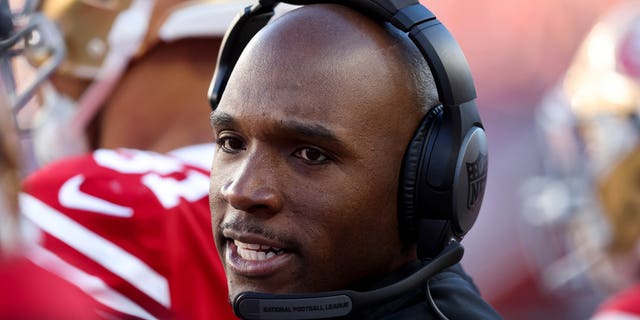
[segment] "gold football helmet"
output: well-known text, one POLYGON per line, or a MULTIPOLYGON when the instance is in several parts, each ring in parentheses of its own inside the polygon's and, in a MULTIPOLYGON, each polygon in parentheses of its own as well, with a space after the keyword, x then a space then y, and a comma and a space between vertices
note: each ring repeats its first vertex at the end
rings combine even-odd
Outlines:
POLYGON ((545 98, 539 110, 537 121, 540 132, 545 174, 530 181, 526 186, 525 220, 545 238, 540 240, 544 247, 536 250, 541 265, 543 282, 550 288, 561 288, 581 277, 605 292, 618 289, 632 283, 640 263, 640 1, 627 1, 614 8, 598 21, 583 42, 562 80, 545 98))
POLYGON ((55 74, 55 78, 62 78, 83 84, 72 90, 61 90, 59 86, 47 86, 46 90, 42 90, 42 107, 33 119, 32 130, 38 164, 43 164, 62 157, 87 152, 87 127, 98 113, 122 76, 126 73, 131 62, 144 58, 151 48, 160 43, 167 43, 188 38, 222 37, 233 19, 249 1, 233 0, 83 0, 44 0, 40 7, 43 13, 57 24, 62 33, 67 50, 67 55, 55 74))

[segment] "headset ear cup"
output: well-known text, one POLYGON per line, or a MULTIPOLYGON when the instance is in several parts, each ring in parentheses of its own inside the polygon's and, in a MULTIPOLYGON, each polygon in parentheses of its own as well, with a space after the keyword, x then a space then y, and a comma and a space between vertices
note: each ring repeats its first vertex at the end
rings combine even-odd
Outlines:
POLYGON ((488 148, 486 135, 483 128, 477 127, 469 129, 461 144, 453 182, 452 195, 452 223, 453 231, 457 238, 461 239, 471 228, 477 219, 484 194, 486 184, 488 164, 488 148))
POLYGON ((433 123, 441 117, 443 109, 441 104, 430 109, 428 113, 424 116, 420 124, 416 130, 405 152, 400 176, 398 192, 398 218, 400 234, 403 240, 407 242, 413 242, 417 240, 418 223, 422 215, 419 211, 418 204, 419 199, 418 190, 419 177, 424 166, 425 156, 433 130, 438 125, 433 123))

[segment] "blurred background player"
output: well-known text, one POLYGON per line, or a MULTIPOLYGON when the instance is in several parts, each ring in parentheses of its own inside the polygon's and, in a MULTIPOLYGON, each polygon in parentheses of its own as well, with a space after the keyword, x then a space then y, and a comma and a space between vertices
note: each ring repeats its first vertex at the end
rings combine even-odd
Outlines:
POLYGON ((528 199, 525 218, 536 232, 529 233, 540 246, 533 250, 541 266, 541 282, 548 288, 567 296, 593 293, 594 301, 608 298, 597 310, 593 310, 599 303, 589 305, 595 319, 640 319, 640 1, 625 1, 603 16, 587 36, 561 82, 545 99, 538 113, 538 123, 542 137, 541 143, 546 175, 529 181, 525 193, 535 195, 528 199))
POLYGON ((60 62, 65 53, 61 39, 49 21, 28 6, 9 6, 9 1, 4 0, 0 2, 0 284, 0 319, 96 319, 97 315, 89 297, 72 284, 42 268, 48 265, 53 258, 32 247, 20 229, 18 201, 21 173, 20 163, 25 156, 19 146, 19 135, 12 113, 22 107, 46 77, 60 62), (36 53, 47 57, 41 67, 31 71, 34 76, 22 82, 23 86, 16 87, 15 68, 19 62, 26 63, 24 55, 36 53), (31 257, 31 261, 24 258, 27 254, 31 257))
POLYGON ((41 99, 29 125, 34 147, 32 166, 41 168, 25 179, 21 201, 24 214, 38 236, 38 248, 63 262, 48 268, 65 276, 100 304, 98 309, 106 318, 181 319, 228 319, 234 317, 227 299, 226 282, 212 238, 208 203, 209 171, 213 150, 206 95, 220 43, 228 25, 246 3, 242 1, 112 0, 106 1, 51 0, 42 2, 41 10, 61 28, 68 53, 66 58, 39 95, 41 99))

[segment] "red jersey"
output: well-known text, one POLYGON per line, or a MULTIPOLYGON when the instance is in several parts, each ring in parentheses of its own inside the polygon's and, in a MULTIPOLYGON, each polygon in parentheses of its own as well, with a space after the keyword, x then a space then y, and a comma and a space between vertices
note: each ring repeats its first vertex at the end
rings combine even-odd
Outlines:
POLYGON ((592 318, 592 320, 640 320, 640 284, 637 284, 617 294, 602 304, 596 313, 592 318))
POLYGON ((210 163, 214 145, 192 146, 188 151, 171 155, 129 149, 111 150, 98 150, 90 154, 57 162, 38 171, 26 179, 21 197, 21 207, 28 221, 39 236, 37 252, 46 257, 45 267, 69 280, 96 300, 107 317, 154 319, 235 319, 229 303, 225 276, 212 236, 208 199, 209 181, 208 165, 198 165, 197 162, 210 163), (190 161, 180 155, 189 154, 194 161, 190 161))
POLYGON ((0 260, 0 319, 42 320, 53 319, 99 319, 93 301, 85 294, 76 287, 57 276, 43 269, 32 262, 20 257, 13 257, 7 260, 0 260))

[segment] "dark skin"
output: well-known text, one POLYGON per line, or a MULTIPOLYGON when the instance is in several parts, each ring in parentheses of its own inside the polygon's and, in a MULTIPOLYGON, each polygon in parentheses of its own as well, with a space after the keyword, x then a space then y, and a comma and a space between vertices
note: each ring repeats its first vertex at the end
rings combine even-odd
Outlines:
POLYGON ((325 291, 351 288, 370 283, 416 258, 415 246, 403 244, 399 236, 397 218, 397 189, 403 153, 422 115, 411 82, 407 80, 407 64, 400 49, 382 27, 358 13, 338 5, 313 5, 303 7, 287 14, 261 31, 252 41, 239 59, 218 108, 212 115, 212 123, 217 145, 212 167, 210 196, 214 237, 225 268, 232 301, 241 291, 281 293, 325 291))
MULTIPOLYGON (((207 121, 201 120, 209 114, 206 93, 214 70, 217 53, 221 39, 202 38, 204 39, 187 39, 169 43, 159 43, 143 56, 133 61, 105 102, 103 107, 87 128, 91 149, 124 147, 161 152, 167 152, 186 145, 211 142, 211 129, 207 121)), ((78 79, 57 75, 52 79, 59 90, 77 99, 89 83, 78 79)))
POLYGON ((209 39, 190 39, 168 44, 161 44, 131 66, 108 101, 101 116, 101 133, 98 140, 99 146, 105 148, 128 147, 161 152, 166 152, 187 145, 210 142, 211 132, 208 123, 201 120, 209 111, 206 92, 214 70, 217 52, 221 39, 209 39))

